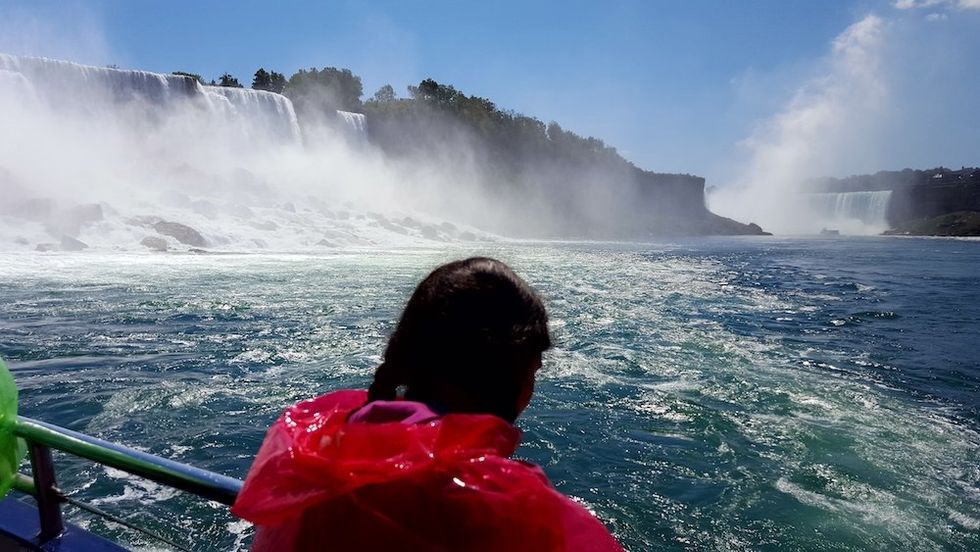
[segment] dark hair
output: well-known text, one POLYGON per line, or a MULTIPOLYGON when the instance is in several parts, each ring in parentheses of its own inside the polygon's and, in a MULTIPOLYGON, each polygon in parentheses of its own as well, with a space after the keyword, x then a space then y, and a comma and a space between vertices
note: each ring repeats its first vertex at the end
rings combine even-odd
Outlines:
POLYGON ((396 399, 396 387, 404 384, 407 388, 406 399, 439 405, 438 391, 450 386, 467 394, 472 400, 466 412, 494 414, 511 421, 517 418, 519 394, 535 358, 551 346, 545 307, 536 293, 504 263, 490 258, 476 257, 446 264, 436 269, 419 284, 410 299, 387 345, 383 362, 377 369, 368 396, 369 401, 396 399))

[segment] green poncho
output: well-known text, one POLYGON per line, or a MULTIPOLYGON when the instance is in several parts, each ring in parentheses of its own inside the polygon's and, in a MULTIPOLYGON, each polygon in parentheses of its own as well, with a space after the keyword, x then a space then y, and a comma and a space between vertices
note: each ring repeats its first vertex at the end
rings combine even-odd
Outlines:
POLYGON ((23 442, 14 436, 14 429, 17 413, 17 390, 13 378, 3 361, 0 359, 0 498, 4 497, 12 484, 14 476, 24 455, 25 447, 23 442))

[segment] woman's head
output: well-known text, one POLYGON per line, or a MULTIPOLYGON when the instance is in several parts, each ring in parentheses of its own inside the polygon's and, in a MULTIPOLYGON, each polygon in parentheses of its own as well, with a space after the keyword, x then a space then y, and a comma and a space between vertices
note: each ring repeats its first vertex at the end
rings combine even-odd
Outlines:
POLYGON ((540 367, 541 353, 551 346, 545 308, 537 294, 504 263, 490 258, 472 258, 445 264, 435 270, 419 284, 408 303, 386 349, 384 359, 369 390, 369 400, 394 400, 398 386, 406 386, 405 398, 423 402, 450 412, 491 413, 513 422, 528 403, 533 385, 534 372, 540 367))

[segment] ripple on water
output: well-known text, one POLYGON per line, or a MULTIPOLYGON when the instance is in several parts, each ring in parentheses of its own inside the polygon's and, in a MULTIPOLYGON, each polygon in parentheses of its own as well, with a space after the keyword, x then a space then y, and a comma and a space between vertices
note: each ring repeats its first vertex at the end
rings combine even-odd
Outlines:
MULTIPOLYGON (((214 258, 182 256, 12 255, 0 264, 0 354, 8 358, 21 389, 23 413, 242 478, 267 427, 286 404, 336 388, 366 385, 399 310, 415 282, 439 262, 473 253, 491 254, 509 262, 538 288, 548 303, 556 347, 547 354, 533 405, 521 422, 526 440, 518 455, 541 464, 558 487, 600 515, 633 550, 971 550, 980 547, 979 380, 970 339, 980 328, 960 307, 980 304, 980 284, 974 274, 980 255, 973 242, 938 242, 935 258, 924 258, 911 240, 847 240, 846 250, 802 241, 712 240, 648 246, 552 245, 495 245, 478 250, 377 251, 325 256, 231 255, 214 258), (922 271, 943 271, 944 278, 919 279, 922 271), (955 263, 942 248, 958 248, 955 263), (881 259, 872 269, 860 258, 881 259)), ((215 505, 80 462, 59 458, 59 478, 76 496, 147 525, 196 549, 246 550, 252 530, 215 505)), ((156 543, 75 512, 72 519, 145 550, 156 543)))

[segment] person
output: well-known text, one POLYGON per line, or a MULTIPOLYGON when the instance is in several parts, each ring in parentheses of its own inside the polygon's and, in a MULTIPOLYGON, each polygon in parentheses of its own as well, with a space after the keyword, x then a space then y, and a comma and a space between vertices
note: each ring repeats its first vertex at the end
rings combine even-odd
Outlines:
POLYGON ((391 337, 369 390, 339 390, 288 408, 268 432, 231 512, 258 525, 251 550, 259 552, 299 550, 364 551, 618 551, 623 549, 600 521, 577 503, 555 490, 539 467, 512 458, 522 434, 513 424, 530 401, 543 352, 551 346, 545 307, 536 293, 503 262, 481 257, 447 263, 433 271, 415 289, 391 337))

